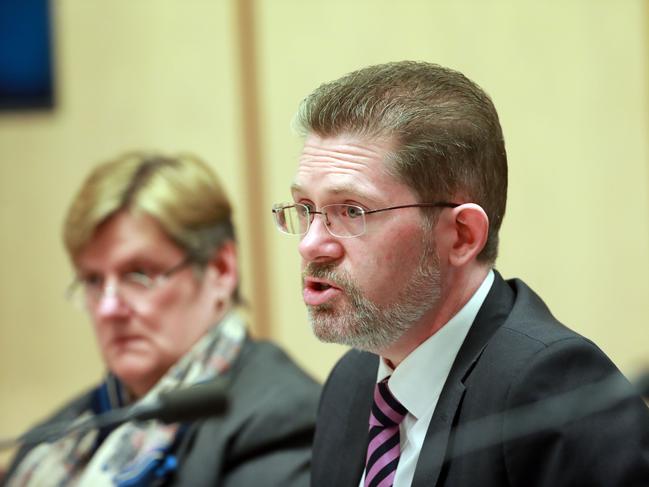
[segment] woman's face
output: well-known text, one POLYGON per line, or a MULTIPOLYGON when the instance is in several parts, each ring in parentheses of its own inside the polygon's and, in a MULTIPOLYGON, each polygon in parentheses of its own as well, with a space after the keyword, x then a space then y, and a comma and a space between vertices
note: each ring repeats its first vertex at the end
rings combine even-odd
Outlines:
POLYGON ((208 265, 204 273, 197 275, 190 265, 182 265, 187 255, 166 236, 155 219, 147 215, 135 215, 122 210, 100 226, 76 260, 77 271, 80 277, 99 292, 94 293, 86 292, 86 302, 93 324, 102 356, 109 369, 123 381, 137 397, 144 395, 164 374, 223 314, 216 303, 224 297, 224 290, 220 288, 218 272, 215 266, 208 265), (139 286, 135 278, 144 274, 146 283, 154 283, 153 287, 139 286), (167 277, 161 275, 174 269, 167 277))

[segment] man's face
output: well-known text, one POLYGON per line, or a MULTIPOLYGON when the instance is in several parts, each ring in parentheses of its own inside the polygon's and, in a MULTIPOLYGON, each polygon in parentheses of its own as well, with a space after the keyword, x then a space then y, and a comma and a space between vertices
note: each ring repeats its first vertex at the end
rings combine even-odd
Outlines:
MULTIPOLYGON (((366 215, 366 233, 354 238, 334 237, 327 231, 323 215, 316 215, 308 231, 299 244, 299 251, 302 257, 303 295, 314 331, 320 340, 348 345, 379 354, 392 346, 408 331, 422 324, 439 299, 439 269, 432 231, 417 208, 405 208, 366 215)), ((327 138, 311 135, 306 138, 292 190, 294 201, 318 210, 328 204, 344 203, 359 206, 366 210, 418 203, 414 192, 387 172, 384 159, 391 147, 388 142, 370 141, 351 136, 327 138)))
POLYGON ((101 225, 76 260, 77 270, 81 277, 92 282, 101 282, 105 292, 97 299, 87 299, 87 307, 93 322, 99 346, 106 365, 137 395, 142 395, 200 338, 213 323, 214 304, 210 290, 204 285, 205 275, 199 280, 190 266, 182 267, 152 289, 137 293, 135 298, 128 292, 128 286, 119 282, 130 273, 140 273, 151 276, 159 275, 179 264, 186 258, 185 253, 167 237, 154 219, 146 215, 135 215, 121 211, 101 225), (115 285, 114 292, 105 290, 115 285))

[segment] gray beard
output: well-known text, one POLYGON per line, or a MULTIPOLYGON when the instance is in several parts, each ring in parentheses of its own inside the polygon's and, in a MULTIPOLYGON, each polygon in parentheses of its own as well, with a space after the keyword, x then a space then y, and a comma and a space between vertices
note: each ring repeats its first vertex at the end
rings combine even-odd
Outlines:
POLYGON ((440 281, 438 261, 435 250, 427 245, 431 251, 423 254, 417 268, 407 285, 395 298, 392 304, 381 307, 363 296, 346 271, 334 270, 335 266, 331 264, 309 264, 305 269, 305 275, 329 280, 342 289, 348 300, 345 304, 338 303, 338 311, 330 304, 307 307, 309 320, 316 337, 323 342, 336 343, 377 354, 391 346, 417 323, 427 311, 436 305, 440 297, 440 281))

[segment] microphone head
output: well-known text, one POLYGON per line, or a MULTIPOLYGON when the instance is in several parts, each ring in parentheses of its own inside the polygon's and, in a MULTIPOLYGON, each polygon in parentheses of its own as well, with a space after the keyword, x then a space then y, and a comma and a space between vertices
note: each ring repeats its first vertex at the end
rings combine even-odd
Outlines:
POLYGON ((227 411, 228 406, 227 393, 227 381, 222 378, 208 382, 195 385, 185 388, 161 393, 157 402, 137 409, 133 411, 134 419, 141 420, 156 419, 168 423, 189 421, 222 415, 227 411))

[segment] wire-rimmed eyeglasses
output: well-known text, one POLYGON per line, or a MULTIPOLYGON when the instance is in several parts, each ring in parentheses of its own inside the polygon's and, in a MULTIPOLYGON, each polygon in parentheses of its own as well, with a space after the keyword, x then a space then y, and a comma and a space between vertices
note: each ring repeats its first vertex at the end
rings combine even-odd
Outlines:
POLYGON ((80 306, 92 307, 101 301, 104 296, 114 296, 118 294, 128 303, 132 305, 140 300, 145 299, 157 288, 175 274, 194 262, 190 256, 184 258, 181 262, 162 272, 152 273, 141 271, 133 271, 124 273, 118 276, 116 280, 108 283, 105 276, 98 274, 91 274, 84 276, 79 276, 71 283, 66 292, 66 298, 80 306))
POLYGON ((366 210, 359 206, 348 204, 332 204, 324 206, 318 210, 301 203, 286 203, 274 205, 272 209, 277 229, 284 233, 294 235, 305 235, 308 231, 311 224, 316 214, 324 216, 325 226, 331 235, 341 238, 350 238, 359 236, 365 233, 366 227, 366 215, 392 210, 415 207, 446 208, 454 208, 460 205, 448 202, 436 202, 434 203, 425 203, 402 205, 370 210, 366 210))

